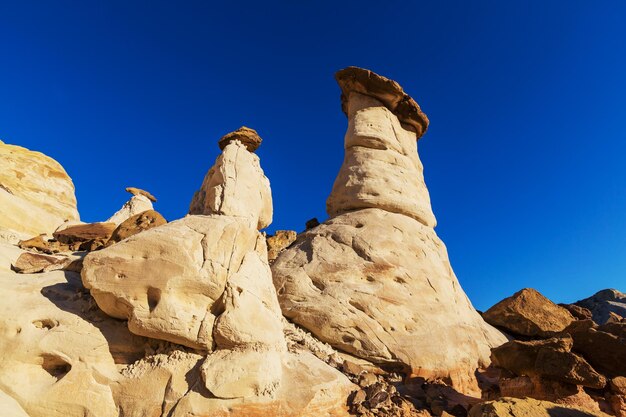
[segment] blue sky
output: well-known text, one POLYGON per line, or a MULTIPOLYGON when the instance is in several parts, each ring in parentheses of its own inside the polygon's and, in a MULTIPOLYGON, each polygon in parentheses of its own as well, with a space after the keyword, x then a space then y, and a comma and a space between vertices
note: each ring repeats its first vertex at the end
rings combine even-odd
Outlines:
POLYGON ((626 291, 626 3, 617 0, 597 2, 569 1, 504 2, 500 1, 308 2, 181 2, 143 1, 18 2, 1 0, 0 11, 0 139, 46 153, 61 162, 74 180, 81 216, 85 221, 105 220, 127 200, 126 185, 148 189, 160 199, 155 206, 169 221, 184 216, 192 196, 219 152, 216 142, 222 135, 243 125, 257 129, 264 141, 258 153, 273 190, 275 221, 269 229, 302 229, 307 218, 325 219, 325 202, 342 160, 346 118, 341 112, 334 72, 350 64, 365 67, 396 80, 418 101, 432 122, 419 146, 440 235, 447 245, 454 270, 473 303, 482 310, 523 287, 534 287, 557 302, 572 302, 609 286, 626 291))

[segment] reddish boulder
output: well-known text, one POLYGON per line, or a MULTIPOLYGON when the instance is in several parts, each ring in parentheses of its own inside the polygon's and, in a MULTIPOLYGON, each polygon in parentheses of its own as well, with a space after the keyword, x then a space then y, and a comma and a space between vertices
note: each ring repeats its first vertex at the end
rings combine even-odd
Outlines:
POLYGON ((493 306, 483 314, 483 318, 490 324, 513 334, 531 337, 550 337, 566 328, 574 319, 571 313, 566 309, 555 304, 535 290, 530 288, 525 288, 493 306))
POLYGON ((590 320, 574 322, 562 332, 571 335, 573 342, 573 350, 583 356, 593 367, 607 376, 613 378, 619 376, 626 376, 626 323, 612 323, 601 326, 597 326, 590 320))
POLYGON ((494 366, 503 368, 519 376, 541 377, 575 385, 579 385, 599 389, 606 385, 606 379, 592 368, 590 364, 581 357, 571 352, 574 340, 567 336, 547 340, 529 341, 510 341, 499 347, 492 349, 492 361, 494 366))
POLYGON ((110 238, 106 244, 108 246, 141 232, 167 223, 164 217, 159 213, 154 210, 148 210, 135 215, 122 222, 113 232, 110 238))

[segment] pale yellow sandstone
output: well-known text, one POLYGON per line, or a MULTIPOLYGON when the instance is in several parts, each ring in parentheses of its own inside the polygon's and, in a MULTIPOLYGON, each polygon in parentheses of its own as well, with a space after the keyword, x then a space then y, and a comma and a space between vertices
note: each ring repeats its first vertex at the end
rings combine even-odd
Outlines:
POLYGON ((67 220, 79 220, 73 182, 62 166, 55 160, 41 153, 18 146, 0 143, 0 236, 7 240, 15 241, 26 236, 30 237, 43 233, 51 234, 60 224, 67 220))

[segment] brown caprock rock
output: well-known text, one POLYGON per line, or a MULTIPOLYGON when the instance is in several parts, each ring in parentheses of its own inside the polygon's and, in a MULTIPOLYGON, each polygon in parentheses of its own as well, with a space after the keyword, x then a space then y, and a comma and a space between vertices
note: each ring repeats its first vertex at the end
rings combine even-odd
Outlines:
POLYGON ((262 141, 256 130, 243 126, 238 129, 224 136, 219 140, 218 144, 221 150, 224 150, 227 145, 232 141, 237 140, 245 146, 249 152, 254 152, 260 145, 262 141))
POLYGON ((348 128, 345 138, 346 156, 327 203, 329 220, 301 234, 289 248, 280 253, 272 267, 273 274, 283 314, 335 348, 377 363, 404 367, 406 372, 417 376, 446 378, 460 391, 477 393, 474 370, 489 363, 490 348, 505 343, 505 337, 485 322, 472 306, 452 271, 445 247, 433 229, 435 222, 415 143, 425 129, 427 120, 414 104, 413 119, 398 111, 401 103, 415 103, 405 97, 396 83, 362 69, 351 68, 338 73, 337 78, 342 89, 344 109, 348 116, 348 128))
POLYGON ((156 197, 153 196, 150 192, 134 187, 127 187, 125 190, 133 195, 140 195, 144 196, 150 200, 150 201, 155 202, 157 201, 156 197))

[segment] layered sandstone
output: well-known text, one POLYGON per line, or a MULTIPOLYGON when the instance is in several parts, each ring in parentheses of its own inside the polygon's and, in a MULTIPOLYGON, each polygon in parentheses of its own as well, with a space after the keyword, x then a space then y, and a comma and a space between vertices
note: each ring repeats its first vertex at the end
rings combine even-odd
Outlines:
POLYGON ((15 243, 21 239, 44 233, 49 235, 66 220, 79 220, 73 182, 61 165, 53 159, 41 153, 18 146, 6 144, 0 141, 0 200, 0 239, 15 243))
POLYGON ((327 210, 331 218, 322 224, 301 234, 295 242, 278 256, 272 268, 283 314, 310 331, 321 340, 347 352, 378 363, 404 366, 410 374, 446 378, 461 390, 475 392, 474 370, 489 363, 490 348, 507 341, 500 333, 484 322, 469 302, 451 268, 445 247, 434 231, 435 222, 416 147, 416 141, 426 129, 427 121, 415 103, 401 94, 398 84, 365 70, 350 68, 337 74, 348 119, 348 130, 345 137, 346 156, 327 203, 327 210), (413 112, 401 112, 408 105, 413 112))

